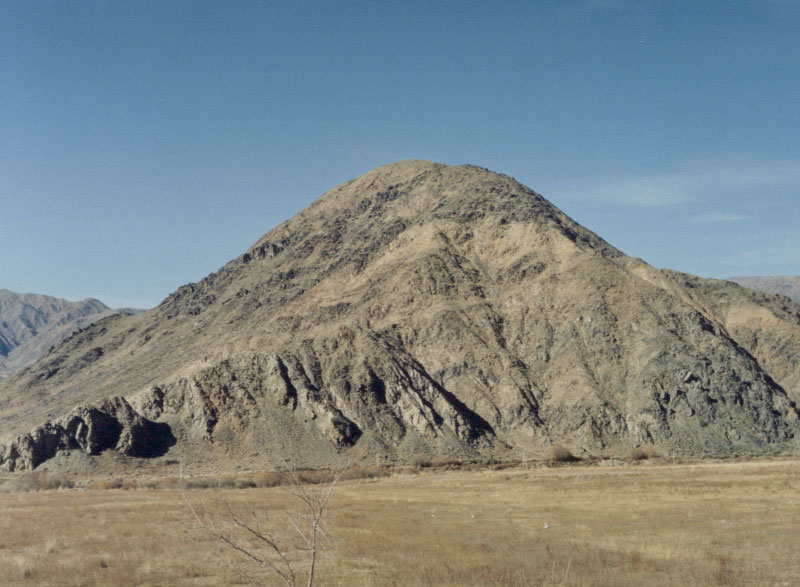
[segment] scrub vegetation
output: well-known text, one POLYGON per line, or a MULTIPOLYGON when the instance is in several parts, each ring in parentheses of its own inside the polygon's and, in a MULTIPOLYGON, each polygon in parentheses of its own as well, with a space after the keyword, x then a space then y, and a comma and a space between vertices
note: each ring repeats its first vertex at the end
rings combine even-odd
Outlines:
MULTIPOLYGON (((370 470, 370 475, 344 475, 330 497, 324 547, 317 553, 316 585, 602 585, 791 585, 800 583, 800 561, 796 558, 800 521, 796 507, 800 493, 800 459, 794 457, 738 462, 678 462, 654 457, 623 462, 540 465, 531 469, 442 467, 370 470)), ((281 583, 280 579, 249 563, 246 557, 193 529, 193 514, 186 501, 265 516, 276 542, 291 541, 297 532, 286 522, 297 507, 296 486, 273 483, 271 475, 255 474, 205 483, 184 479, 155 479, 121 485, 87 477, 53 485, 58 489, 0 492, 0 584, 38 585, 243 584, 252 580, 281 583)), ((309 558, 306 552, 286 550, 297 576, 307 576, 309 558)), ((6 476, 0 490, 18 483, 20 476, 6 476)))

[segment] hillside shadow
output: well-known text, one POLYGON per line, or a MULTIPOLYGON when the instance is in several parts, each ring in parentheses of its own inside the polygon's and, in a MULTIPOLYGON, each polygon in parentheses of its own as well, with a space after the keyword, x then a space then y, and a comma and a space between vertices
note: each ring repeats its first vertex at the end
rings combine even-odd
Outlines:
POLYGON ((141 458, 156 458, 165 455, 171 447, 178 443, 170 427, 167 423, 145 420, 137 437, 137 441, 130 451, 130 456, 141 458))

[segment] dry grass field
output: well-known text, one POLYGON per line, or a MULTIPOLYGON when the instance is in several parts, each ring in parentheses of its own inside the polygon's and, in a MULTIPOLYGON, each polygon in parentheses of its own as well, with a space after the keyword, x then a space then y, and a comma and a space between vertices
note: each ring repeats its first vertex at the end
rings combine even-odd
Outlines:
MULTIPOLYGON (((740 462, 672 464, 655 459, 620 466, 576 465, 532 469, 428 471, 398 474, 388 478, 339 482, 330 505, 329 540, 319 562, 318 585, 800 585, 800 458, 740 462)), ((285 511, 295 509, 295 500, 284 487, 237 489, 103 489, 0 493, 0 585, 206 585, 246 583, 255 570, 236 554, 191 528, 192 515, 184 500, 214 510, 226 500, 236 512, 252 507, 272 514, 268 523, 284 541, 285 511)), ((295 567, 303 575, 303 560, 296 558, 295 567)), ((274 576, 262 575, 269 584, 278 584, 274 576)))

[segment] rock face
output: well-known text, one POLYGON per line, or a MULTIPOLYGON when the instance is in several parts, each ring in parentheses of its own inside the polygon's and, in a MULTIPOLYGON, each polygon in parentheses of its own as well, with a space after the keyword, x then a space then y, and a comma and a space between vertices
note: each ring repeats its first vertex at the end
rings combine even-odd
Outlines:
POLYGON ((61 342, 72 333, 113 312, 112 310, 96 299, 89 299, 78 302, 74 302, 37 294, 19 294, 0 288, 0 378, 6 377, 15 370, 32 363, 54 346, 61 342))
POLYGON ((173 445, 175 440, 167 425, 149 421, 135 412, 124 398, 114 397, 102 401, 97 405, 76 407, 68 415, 53 422, 49 422, 17 438, 0 451, 0 470, 12 471, 32 469, 56 455, 60 450, 80 450, 90 455, 97 455, 106 450, 111 449, 128 456, 139 457, 153 457, 165 454, 169 446, 173 445))
POLYGON ((732 281, 748 288, 768 293, 781 294, 786 296, 800 303, 800 276, 741 276, 729 278, 732 281))
MULTIPOLYGON (((379 168, 328 192, 301 213, 268 233, 248 251, 202 281, 182 287, 154 309, 134 317, 110 317, 75 335, 33 365, 0 383, 0 431, 11 446, 37 422, 54 421, 76 404, 95 405, 109 394, 126 397, 134 418, 167 426, 182 454, 228 462, 247 456, 269 462, 287 455, 304 465, 323 465, 342 453, 350 458, 402 460, 421 452, 484 459, 542 451, 556 440, 578 453, 613 454, 646 444, 683 454, 723 454, 797 448, 800 389, 800 306, 783 297, 753 292, 735 284, 656 269, 617 250, 514 179, 472 166, 453 167, 421 161, 406 161, 379 168)), ((3 468, 25 468, 34 462, 11 455, 7 447, 3 468)))

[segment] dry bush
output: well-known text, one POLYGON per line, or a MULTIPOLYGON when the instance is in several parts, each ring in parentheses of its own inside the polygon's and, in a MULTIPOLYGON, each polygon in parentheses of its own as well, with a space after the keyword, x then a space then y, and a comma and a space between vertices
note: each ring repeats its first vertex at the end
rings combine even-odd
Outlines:
POLYGON ((163 478, 156 482, 155 488, 164 489, 168 489, 177 488, 180 480, 178 477, 172 476, 168 476, 163 478))
POLYGON ((76 486, 74 482, 71 478, 64 476, 58 476, 55 480, 51 487, 51 488, 56 489, 72 489, 76 486))
POLYGON ((217 480, 217 487, 221 489, 235 489, 237 485, 237 479, 233 477, 224 477, 217 480))
POLYGON ((72 479, 64 475, 51 475, 46 471, 29 471, 19 478, 15 484, 16 489, 20 491, 39 491, 63 489, 73 489, 75 485, 72 479))
POLYGON ((552 443, 549 448, 548 461, 556 463, 562 463, 575 462, 580 460, 578 457, 574 456, 572 452, 566 447, 558 443, 552 443))
POLYGON ((137 484, 134 480, 124 480, 120 478, 116 478, 114 479, 110 479, 95 481, 90 484, 88 488, 92 490, 107 490, 118 489, 131 490, 139 488, 137 484))
POLYGON ((454 457, 450 457, 441 455, 440 456, 436 456, 431 459, 431 467, 454 469, 452 468, 459 468, 463 466, 463 462, 461 460, 454 457))
MULTIPOLYGON (((245 489, 290 486, 297 482, 309 485, 325 484, 330 482, 332 471, 328 470, 294 470, 290 471, 265 471, 253 474, 222 477, 197 477, 178 479, 168 477, 159 481, 152 481, 147 484, 147 488, 176 488, 184 490, 207 489, 245 489)), ((351 467, 339 473, 341 479, 354 479, 388 477, 391 473, 391 469, 387 467, 351 467)))
POLYGON ((57 536, 50 536, 45 543, 43 550, 45 554, 54 554, 58 552, 58 548, 59 542, 57 536))
MULTIPOLYGON (((339 470, 298 470, 293 472, 279 471, 266 471, 257 474, 248 479, 245 487, 253 486, 263 488, 282 486, 290 486, 295 483, 295 479, 301 483, 310 485, 329 484, 333 473, 341 480, 371 479, 389 477, 392 473, 392 468, 387 466, 376 466, 362 467, 355 464, 345 469, 339 470)), ((241 480, 236 486, 242 487, 241 480)))
POLYGON ((267 488, 279 486, 284 484, 284 478, 282 474, 274 471, 265 471, 255 475, 255 482, 258 488, 267 488))
POLYGON ((432 461, 429 456, 421 454, 413 454, 409 459, 409 463, 412 467, 423 468, 431 467, 432 461))
MULTIPOLYGON (((192 514, 195 524, 189 528, 197 540, 202 535, 234 553, 260 570, 268 576, 278 577, 288 587, 295 587, 298 583, 300 566, 307 566, 307 586, 312 587, 317 569, 318 557, 328 536, 327 528, 328 506, 339 479, 337 471, 296 471, 287 464, 288 470, 281 473, 289 494, 297 500, 298 504, 295 510, 286 512, 285 525, 270 517, 270 508, 253 504, 246 510, 237 510, 225 499, 213 507, 202 501, 192 502, 184 492, 184 500, 192 514), (298 554, 303 554, 304 561, 299 558, 298 554)), ((255 487, 255 480, 241 479, 249 487, 255 487)))
POLYGON ((75 484, 72 479, 64 475, 54 475, 46 474, 41 481, 42 489, 48 490, 69 489, 74 488, 75 484))
POLYGON ((648 445, 644 447, 636 447, 631 449, 628 454, 628 459, 632 461, 639 461, 659 457, 653 446, 648 445))
POLYGON ((33 569, 29 561, 22 557, 18 557, 15 562, 19 571, 19 576, 23 579, 30 579, 33 574, 33 569))
POLYGON ((345 470, 341 473, 340 478, 342 480, 372 479, 383 478, 391 476, 393 472, 392 468, 387 466, 380 466, 362 467, 354 466, 345 470))
POLYGON ((660 458, 661 455, 657 452, 654 446, 649 445, 645 447, 644 448, 644 449, 648 456, 648 458, 660 458))
POLYGON ((36 491, 48 489, 48 471, 30 471, 24 475, 21 487, 36 491))
POLYGON ((159 489, 161 486, 161 480, 157 479, 149 479, 139 483, 139 487, 142 489, 153 490, 159 489))
MULTIPOLYGON (((290 471, 284 474, 285 481, 284 485, 291 485, 297 482, 304 484, 316 485, 330 482, 331 478, 332 472, 328 470, 300 470, 293 473, 290 471)), ((335 472, 338 478, 339 473, 335 472)))
POLYGON ((215 488, 219 487, 219 481, 209 478, 183 478, 178 481, 177 486, 180 489, 187 490, 204 489, 215 488))

